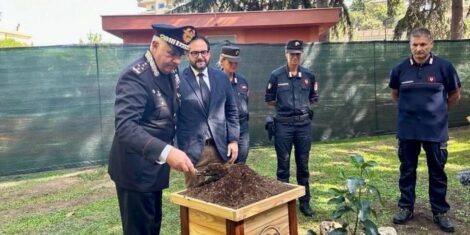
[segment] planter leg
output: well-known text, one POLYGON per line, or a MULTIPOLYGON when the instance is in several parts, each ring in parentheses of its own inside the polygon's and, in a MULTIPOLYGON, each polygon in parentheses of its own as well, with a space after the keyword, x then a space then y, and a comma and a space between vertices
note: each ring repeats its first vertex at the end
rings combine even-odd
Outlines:
POLYGON ((288 202, 288 209, 289 227, 289 234, 292 235, 298 235, 297 219, 296 200, 292 200, 288 202))
POLYGON ((187 207, 181 206, 180 207, 180 215, 181 231, 181 235, 189 235, 189 210, 187 207))
POLYGON ((244 221, 235 222, 230 220, 226 220, 226 229, 227 235, 243 235, 244 233, 244 221))

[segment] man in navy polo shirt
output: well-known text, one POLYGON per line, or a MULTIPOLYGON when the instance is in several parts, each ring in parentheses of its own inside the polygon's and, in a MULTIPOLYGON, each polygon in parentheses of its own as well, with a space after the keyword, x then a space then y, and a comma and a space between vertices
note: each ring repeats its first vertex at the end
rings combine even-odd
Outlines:
POLYGON ((447 177, 444 169, 448 154, 447 150, 448 130, 448 110, 457 103, 460 97, 460 80, 452 64, 446 60, 432 54, 433 41, 431 33, 427 28, 418 28, 411 31, 409 43, 412 55, 397 65, 391 70, 389 87, 392 89, 391 94, 392 98, 398 105, 397 137, 398 141, 398 156, 401 163, 399 185, 401 195, 398 205, 401 209, 393 218, 394 224, 403 224, 413 218, 413 213, 415 200, 416 172, 418 157, 422 146, 426 153, 429 176, 429 195, 431 207, 433 214, 433 220, 444 232, 453 232, 454 228, 447 214, 450 207, 445 198, 447 190, 447 177))

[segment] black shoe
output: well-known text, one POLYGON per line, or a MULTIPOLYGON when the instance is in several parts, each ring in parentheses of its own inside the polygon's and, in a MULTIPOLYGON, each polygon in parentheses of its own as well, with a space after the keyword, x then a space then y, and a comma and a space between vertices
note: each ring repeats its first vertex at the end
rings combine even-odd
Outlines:
POLYGON ((404 224, 413 218, 413 211, 407 208, 401 208, 401 210, 394 215, 393 219, 393 223, 396 224, 404 224))
POLYGON ((300 203, 299 208, 303 215, 309 217, 313 217, 314 215, 314 213, 312 209, 309 204, 310 203, 300 203))
POLYGON ((433 222, 437 225, 438 225, 441 230, 445 232, 454 232, 454 227, 451 222, 449 217, 448 217, 447 213, 440 213, 442 214, 437 214, 433 215, 433 222))

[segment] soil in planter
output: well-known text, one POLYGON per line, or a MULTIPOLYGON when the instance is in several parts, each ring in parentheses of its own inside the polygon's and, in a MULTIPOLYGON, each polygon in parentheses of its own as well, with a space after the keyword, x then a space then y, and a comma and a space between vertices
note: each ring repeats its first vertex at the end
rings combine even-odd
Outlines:
POLYGON ((227 207, 237 209, 253 203, 281 193, 294 188, 291 186, 264 176, 261 176, 244 164, 223 164, 209 164, 204 170, 207 172, 216 172, 220 179, 216 181, 206 183, 195 187, 189 188, 180 194, 192 197, 197 199, 227 207))

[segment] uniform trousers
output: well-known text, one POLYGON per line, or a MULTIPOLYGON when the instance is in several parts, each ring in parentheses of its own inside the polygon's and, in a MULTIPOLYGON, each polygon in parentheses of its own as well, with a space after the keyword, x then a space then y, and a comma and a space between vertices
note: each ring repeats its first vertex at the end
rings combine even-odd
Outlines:
POLYGON ((312 141, 311 132, 311 124, 299 125, 275 122, 275 148, 277 156, 277 180, 288 183, 290 175, 290 156, 293 145, 295 148, 296 176, 298 185, 301 185, 305 187, 306 195, 299 198, 299 202, 304 203, 308 203, 310 200, 309 177, 308 161, 309 159, 309 152, 311 148, 312 141))
POLYGON ((418 158, 422 146, 426 153, 426 157, 428 169, 429 181, 429 198, 433 214, 445 213, 450 209, 449 205, 446 201, 447 183, 447 177, 444 170, 448 155, 447 148, 447 143, 433 142, 413 140, 406 140, 400 139, 399 142, 398 155, 400 162, 400 170, 399 187, 401 195, 398 205, 401 208, 405 208, 413 210, 416 197, 415 193, 416 181, 416 171, 418 163, 418 158))
POLYGON ((238 145, 239 147, 239 151, 237 159, 235 163, 246 163, 247 158, 249 150, 249 145, 250 137, 249 133, 248 120, 244 120, 246 121, 240 122, 240 135, 238 145))
POLYGON ((159 235, 161 226, 162 214, 162 191, 150 192, 138 192, 129 190, 116 186, 117 194, 118 198, 123 230, 123 234, 128 235, 133 235, 137 234, 142 235, 159 235))

